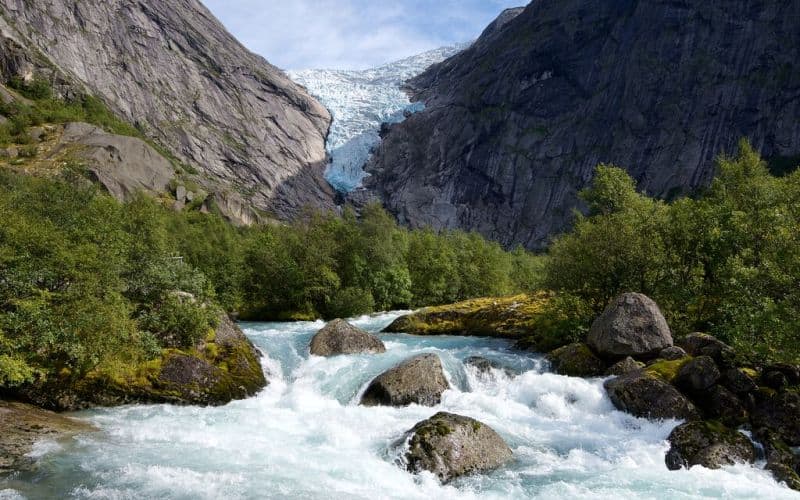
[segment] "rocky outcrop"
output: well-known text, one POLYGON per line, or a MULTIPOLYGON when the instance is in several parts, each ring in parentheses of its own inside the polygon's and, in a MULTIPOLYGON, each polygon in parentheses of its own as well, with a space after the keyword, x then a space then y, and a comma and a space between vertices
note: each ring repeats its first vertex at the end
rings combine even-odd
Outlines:
POLYGON ((29 455, 37 441, 44 439, 59 441, 65 440, 80 433, 91 432, 95 429, 89 424, 28 405, 24 403, 0 401, 0 475, 11 472, 25 470, 34 465, 34 461, 29 455))
POLYGON ((753 463, 755 459, 755 448, 749 439, 740 433, 713 422, 688 422, 675 428, 668 438, 671 446, 666 455, 665 461, 670 471, 700 465, 707 468, 715 469, 736 463, 753 463))
POLYGON ((95 406, 114 406, 133 403, 167 403, 185 405, 221 405, 237 399, 243 399, 253 395, 267 385, 259 359, 260 354, 235 323, 222 314, 212 335, 200 342, 192 350, 164 349, 159 357, 147 362, 122 368, 112 373, 101 367, 78 380, 48 380, 21 387, 12 395, 40 407, 58 411, 83 409, 95 406))
POLYGON ((370 383, 361 399, 361 404, 367 406, 406 406, 412 404, 417 404, 425 406, 434 406, 440 403, 442 393, 449 388, 439 356, 433 354, 424 354, 410 359, 380 375, 370 383))
POLYGON ((602 357, 611 358, 619 358, 627 356, 640 357, 654 357, 662 350, 673 345, 672 335, 665 319, 656 303, 644 295, 636 293, 627 293, 614 300, 592 324, 587 339, 589 346, 602 357))
POLYGON ((795 71, 800 32, 796 28, 800 3, 740 0, 721 2, 562 0, 536 0, 512 20, 488 32, 471 47, 407 82, 411 92, 427 109, 388 129, 368 168, 367 188, 407 225, 475 230, 508 246, 545 247, 551 235, 564 229, 572 220, 571 208, 580 206, 576 194, 590 183, 597 163, 614 163, 627 169, 642 191, 667 199, 709 184, 714 174, 714 158, 721 153, 733 151, 741 137, 748 137, 765 158, 779 160, 800 155, 800 131, 795 122, 800 113, 800 72, 795 71))
POLYGON ((768 394, 759 403, 754 410, 752 416, 753 423, 756 428, 765 427, 771 429, 790 446, 800 446, 800 393, 797 389, 773 394, 768 394))
POLYGON ((321 356, 331 356, 340 354, 383 353, 386 349, 382 341, 373 335, 352 325, 341 319, 337 319, 330 322, 314 335, 310 343, 310 354, 321 356))
POLYGON ((702 333, 693 333, 680 340, 679 344, 690 356, 707 356, 713 359, 713 361, 723 367, 729 366, 734 362, 735 354, 733 348, 716 338, 710 335, 702 333))
POLYGON ((67 123, 59 142, 50 155, 63 155, 66 149, 72 157, 83 160, 94 178, 109 191, 112 196, 121 201, 127 201, 136 193, 142 191, 156 195, 166 192, 175 174, 172 164, 143 140, 132 137, 110 134, 98 127, 84 123, 67 123))
POLYGON ((606 370, 606 364, 591 352, 587 345, 583 343, 575 343, 560 348, 550 352, 547 357, 554 372, 563 375, 578 377, 593 377, 602 375, 606 370))
POLYGON ((195 170, 223 213, 236 222, 252 222, 261 215, 252 207, 278 218, 290 218, 308 205, 332 208, 334 194, 321 175, 326 160, 325 139, 331 119, 327 110, 279 70, 238 43, 198 0, 128 2, 124 0, 71 0, 60 2, 32 2, 25 0, 1 0, 0 7, 2 37, 5 41, 1 59, 5 78, 15 75, 30 77, 40 68, 57 67, 60 79, 75 82, 72 91, 58 84, 57 92, 82 92, 84 87, 145 134, 169 150, 188 173, 195 170))
POLYGON ((483 336, 511 338, 521 338, 536 334, 534 326, 536 318, 550 298, 549 294, 538 293, 505 297, 473 299, 453 304, 423 308, 413 313, 399 317, 383 330, 387 333, 405 333, 417 335, 450 335, 483 336))
POLYGON ((418 423, 409 432, 409 449, 405 456, 408 470, 412 472, 428 471, 434 473, 441 481, 446 482, 467 474, 491 470, 499 467, 511 460, 513 455, 511 450, 501 437, 490 427, 474 419, 445 412, 439 412, 430 418, 418 423))
POLYGON ((619 409, 640 417, 654 419, 677 419, 692 420, 697 419, 701 416, 694 404, 685 396, 669 383, 644 371, 640 370, 606 381, 605 388, 613 404, 619 409))

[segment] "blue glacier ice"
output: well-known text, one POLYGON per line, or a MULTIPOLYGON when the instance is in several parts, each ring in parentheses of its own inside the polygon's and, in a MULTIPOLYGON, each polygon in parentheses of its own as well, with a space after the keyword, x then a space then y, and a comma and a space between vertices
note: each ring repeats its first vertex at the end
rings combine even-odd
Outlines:
POLYGON ((379 131, 382 123, 396 123, 402 121, 407 113, 420 112, 425 106, 421 103, 411 103, 406 93, 401 90, 403 82, 421 73, 431 65, 441 61, 466 48, 470 44, 459 44, 437 49, 368 70, 303 70, 287 72, 292 79, 303 86, 331 111, 333 121, 326 145, 332 159, 326 170, 326 179, 339 192, 349 192, 360 186, 366 174, 363 169, 376 145, 380 142, 379 131))

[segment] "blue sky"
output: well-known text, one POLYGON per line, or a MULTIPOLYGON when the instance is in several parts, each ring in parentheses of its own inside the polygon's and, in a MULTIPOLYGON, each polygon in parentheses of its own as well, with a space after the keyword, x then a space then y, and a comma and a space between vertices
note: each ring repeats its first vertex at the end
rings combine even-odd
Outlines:
POLYGON ((359 69, 372 67, 441 46, 473 39, 505 8, 523 5, 527 0, 238 0, 202 0, 206 5, 242 43, 274 64, 284 69, 332 68, 339 69, 359 69))

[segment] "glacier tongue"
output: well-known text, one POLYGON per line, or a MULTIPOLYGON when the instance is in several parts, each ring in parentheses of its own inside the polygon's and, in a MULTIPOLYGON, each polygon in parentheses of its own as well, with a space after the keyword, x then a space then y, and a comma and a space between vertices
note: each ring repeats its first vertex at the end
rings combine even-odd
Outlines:
POLYGON ((448 58, 466 48, 470 44, 459 44, 437 49, 368 70, 303 70, 287 72, 294 81, 306 87, 333 115, 333 121, 327 141, 327 148, 332 158, 325 175, 329 183, 339 192, 349 192, 360 186, 366 174, 363 169, 376 145, 380 142, 379 132, 382 122, 394 123, 402 121, 408 112, 413 113, 423 109, 422 103, 411 103, 406 95, 400 88, 405 81, 421 73, 431 65, 448 58))

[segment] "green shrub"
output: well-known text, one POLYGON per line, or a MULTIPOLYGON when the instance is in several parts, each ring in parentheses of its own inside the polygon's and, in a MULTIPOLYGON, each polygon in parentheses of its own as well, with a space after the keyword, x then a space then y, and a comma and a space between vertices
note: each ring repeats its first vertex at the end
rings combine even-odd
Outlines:
POLYGON ((325 316, 329 319, 338 318, 346 318, 356 316, 373 312, 375 307, 374 300, 372 294, 368 291, 353 287, 340 289, 332 298, 327 307, 325 316))

